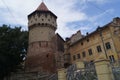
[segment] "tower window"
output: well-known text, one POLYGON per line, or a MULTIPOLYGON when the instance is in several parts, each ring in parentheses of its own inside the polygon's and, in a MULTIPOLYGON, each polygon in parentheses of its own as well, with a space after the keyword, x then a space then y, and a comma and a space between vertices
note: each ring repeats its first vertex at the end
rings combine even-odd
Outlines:
POLYGON ((44 21, 44 19, 41 20, 44 21))
POLYGON ((100 45, 96 47, 98 52, 102 52, 101 46, 100 45))
POLYGON ((37 21, 36 17, 35 20, 36 21, 37 21))
POLYGON ((44 24, 47 26, 47 23, 44 24))
POLYGON ((46 57, 48 58, 49 56, 47 53, 46 57))
POLYGON ((108 43, 105 43, 106 49, 111 49, 111 47, 110 42, 106 42, 108 43))
POLYGON ((50 21, 50 19, 47 20, 50 21))
POLYGON ((41 42, 39 42, 39 47, 41 47, 41 42))

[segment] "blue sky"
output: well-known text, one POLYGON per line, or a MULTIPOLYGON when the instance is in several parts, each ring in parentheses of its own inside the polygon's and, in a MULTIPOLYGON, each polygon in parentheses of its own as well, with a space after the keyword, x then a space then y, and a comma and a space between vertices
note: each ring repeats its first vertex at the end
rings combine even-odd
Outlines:
MULTIPOLYGON (((84 34, 87 32, 89 32, 89 33, 95 30, 98 26, 102 26, 110 22, 115 17, 120 17, 120 0, 44 0, 44 2, 48 8, 50 10, 55 14, 58 16, 57 22, 58 26, 57 26, 58 28, 56 32, 58 32, 63 38, 68 37, 75 33, 79 30, 84 34)), ((28 21, 27 19, 27 15, 34 11, 40 4, 41 2, 41 0, 0 0, 0 25, 5 24, 6 24, 14 26, 22 26, 23 31, 24 30, 27 30, 27 25, 28 21)))

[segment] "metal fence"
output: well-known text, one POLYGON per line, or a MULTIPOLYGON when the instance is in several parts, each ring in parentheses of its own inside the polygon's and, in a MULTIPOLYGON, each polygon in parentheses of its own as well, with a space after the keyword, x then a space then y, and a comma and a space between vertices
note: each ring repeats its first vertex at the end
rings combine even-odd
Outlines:
POLYGON ((115 80, 120 80, 120 61, 114 61, 116 62, 111 62, 110 66, 111 65, 113 75, 115 80))
POLYGON ((58 80, 58 76, 56 73, 52 75, 47 79, 50 80, 58 80))
POLYGON ((79 69, 76 67, 76 64, 71 65, 67 70, 67 80, 98 80, 97 77, 96 71, 95 68, 94 63, 89 63, 85 62, 84 65, 85 63, 85 68, 79 69))

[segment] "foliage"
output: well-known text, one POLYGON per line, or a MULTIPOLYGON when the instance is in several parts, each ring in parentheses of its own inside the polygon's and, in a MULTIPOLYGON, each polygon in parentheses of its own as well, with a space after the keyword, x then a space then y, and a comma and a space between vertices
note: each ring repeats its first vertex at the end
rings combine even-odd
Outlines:
POLYGON ((16 66, 20 64, 23 60, 23 58, 24 58, 27 51, 28 41, 28 32, 26 31, 21 31, 21 27, 10 28, 12 27, 5 25, 4 25, 0 27, 0 78, 2 78, 2 77, 7 75, 11 72, 16 70, 17 67, 16 66))

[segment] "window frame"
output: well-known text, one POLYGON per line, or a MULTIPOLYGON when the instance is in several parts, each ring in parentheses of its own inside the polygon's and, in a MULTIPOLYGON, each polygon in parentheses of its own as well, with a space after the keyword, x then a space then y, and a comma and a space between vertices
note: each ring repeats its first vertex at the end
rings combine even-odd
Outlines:
POLYGON ((77 55, 77 59, 80 59, 81 57, 79 52, 77 55))
POLYGON ((102 52, 102 49, 100 45, 99 45, 95 48, 97 48, 97 52, 99 53, 102 52))
POLYGON ((115 62, 115 58, 114 55, 111 55, 109 56, 110 62, 115 62))
POLYGON ((85 58, 86 56, 86 52, 84 50, 82 53, 82 57, 85 58))
POLYGON ((106 42, 105 45, 105 46, 107 50, 110 49, 111 49, 111 47, 110 42, 106 42))
POLYGON ((88 52, 90 56, 94 53, 93 52, 92 49, 88 49, 88 52))

